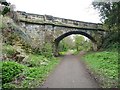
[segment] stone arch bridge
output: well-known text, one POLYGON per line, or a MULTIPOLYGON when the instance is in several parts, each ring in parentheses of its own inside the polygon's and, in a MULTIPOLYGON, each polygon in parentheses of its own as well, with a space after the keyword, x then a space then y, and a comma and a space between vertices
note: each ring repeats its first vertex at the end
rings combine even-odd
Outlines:
POLYGON ((80 34, 85 36, 89 38, 93 43, 94 50, 96 50, 101 46, 103 41, 103 37, 104 37, 106 32, 103 29, 103 25, 99 23, 94 23, 79 21, 67 19, 55 17, 48 15, 41 15, 28 13, 20 11, 17 11, 18 19, 20 23, 18 24, 23 28, 25 28, 25 32, 29 32, 30 33, 34 31, 36 31, 36 32, 39 37, 39 42, 44 43, 44 42, 48 42, 53 43, 53 53, 56 55, 58 55, 58 46, 60 41, 64 38, 72 34, 80 34))

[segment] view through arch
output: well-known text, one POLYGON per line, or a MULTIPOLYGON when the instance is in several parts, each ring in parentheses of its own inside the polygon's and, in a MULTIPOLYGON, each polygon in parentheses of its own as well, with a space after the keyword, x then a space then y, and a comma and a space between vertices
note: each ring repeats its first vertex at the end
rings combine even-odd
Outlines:
POLYGON ((77 35, 75 34, 79 35, 82 35, 86 37, 92 41, 93 45, 93 48, 95 52, 97 49, 97 44, 95 43, 97 43, 95 39, 90 35, 85 32, 79 31, 71 31, 66 33, 65 33, 55 39, 54 42, 55 49, 54 50, 54 55, 57 56, 59 55, 59 49, 58 48, 60 47, 58 47, 61 40, 62 40, 66 37, 72 35, 77 35))

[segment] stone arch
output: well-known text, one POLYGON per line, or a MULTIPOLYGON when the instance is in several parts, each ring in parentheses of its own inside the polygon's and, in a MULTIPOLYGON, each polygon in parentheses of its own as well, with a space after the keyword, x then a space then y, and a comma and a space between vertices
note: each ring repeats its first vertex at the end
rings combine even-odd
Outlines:
POLYGON ((70 31, 66 33, 65 33, 58 37, 54 40, 54 51, 53 51, 55 56, 56 56, 60 55, 58 53, 58 46, 61 40, 70 35, 75 34, 79 34, 85 36, 91 40, 93 43, 95 52, 97 49, 97 43, 95 39, 90 35, 85 32, 79 31, 70 31))

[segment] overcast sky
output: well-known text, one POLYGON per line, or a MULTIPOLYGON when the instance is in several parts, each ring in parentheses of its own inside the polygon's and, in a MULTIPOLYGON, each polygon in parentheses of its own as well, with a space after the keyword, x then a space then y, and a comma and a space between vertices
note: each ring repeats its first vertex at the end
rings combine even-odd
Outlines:
POLYGON ((59 17, 69 19, 77 20, 81 21, 90 22, 100 23, 100 19, 99 15, 96 10, 93 9, 91 4, 93 0, 6 0, 9 2, 16 5, 16 10, 23 11, 30 13, 32 13, 44 15, 44 14, 51 15, 57 17, 59 17))

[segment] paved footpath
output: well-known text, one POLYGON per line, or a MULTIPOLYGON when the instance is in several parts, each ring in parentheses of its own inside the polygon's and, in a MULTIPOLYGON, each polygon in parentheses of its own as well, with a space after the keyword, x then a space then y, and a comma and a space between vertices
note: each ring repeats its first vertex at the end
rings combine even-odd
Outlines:
POLYGON ((48 77, 44 83, 40 88, 99 88, 99 87, 94 79, 90 76, 85 67, 82 63, 77 56, 71 55, 67 55, 64 57, 63 58, 60 63, 53 71, 48 77))

